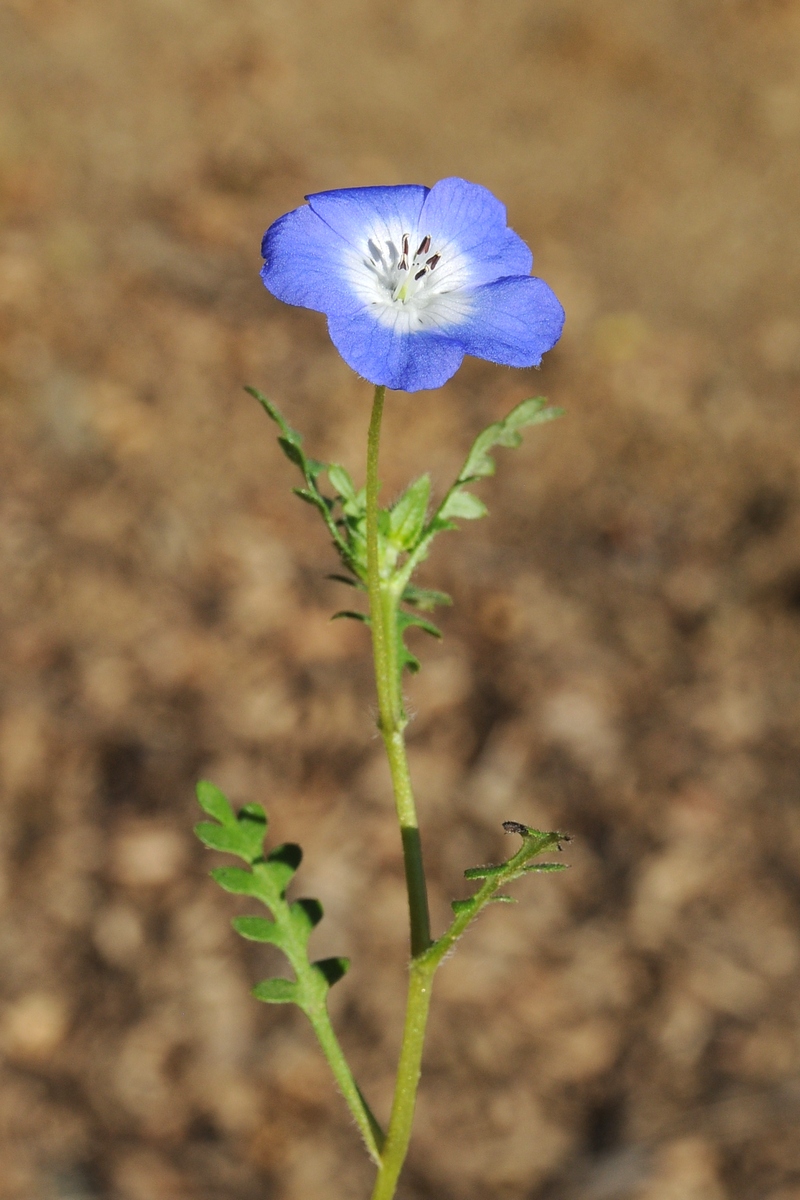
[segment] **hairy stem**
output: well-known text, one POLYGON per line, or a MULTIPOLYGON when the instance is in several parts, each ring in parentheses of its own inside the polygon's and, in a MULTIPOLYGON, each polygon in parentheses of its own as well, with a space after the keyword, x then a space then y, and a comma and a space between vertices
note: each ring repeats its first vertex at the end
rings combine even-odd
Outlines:
POLYGON ((380 1167, 382 1163, 381 1153, 385 1143, 385 1138, 382 1130, 360 1090, 355 1080, 333 1029, 326 1006, 321 1005, 318 1010, 309 1011, 308 1015, 324 1054, 331 1068, 339 1088, 361 1133, 370 1157, 380 1167))
POLYGON ((371 1200, 392 1200, 408 1149, 421 1070, 421 1062, 435 966, 416 960, 411 966, 405 1024, 390 1123, 371 1200))
POLYGON ((422 958, 431 946, 429 912, 420 836, 403 734, 407 721, 403 705, 398 657, 397 608, 400 594, 390 579, 390 572, 382 570, 379 535, 378 476, 379 441, 385 389, 376 386, 368 442, 366 500, 368 586, 375 669, 379 708, 379 726, 387 752, 401 834, 409 905, 411 961, 406 1017, 389 1129, 381 1153, 373 1200, 392 1200, 410 1140, 430 1000, 431 984, 435 966, 422 958))
POLYGON ((412 959, 425 952, 431 944, 428 903, 417 817, 409 772, 403 732, 407 721, 403 707, 398 666, 396 613, 398 601, 396 590, 381 567, 378 530, 378 463, 380 434, 385 388, 378 385, 375 393, 368 438, 366 504, 368 588, 376 681, 379 707, 379 726, 387 752, 402 840, 409 906, 412 959))

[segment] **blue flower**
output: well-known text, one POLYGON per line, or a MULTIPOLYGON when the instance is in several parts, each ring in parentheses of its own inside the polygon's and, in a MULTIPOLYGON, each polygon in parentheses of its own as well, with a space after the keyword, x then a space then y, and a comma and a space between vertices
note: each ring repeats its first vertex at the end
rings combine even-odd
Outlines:
POLYGON ((309 195, 307 204, 279 218, 264 235, 262 280, 270 292, 283 301, 326 313, 332 341, 346 362, 369 382, 411 392, 440 386, 457 371, 466 353, 515 368, 536 366, 561 335, 565 313, 545 281, 531 276, 532 254, 520 237, 507 227, 505 207, 485 188, 458 178, 447 178, 429 188, 413 185, 343 189, 309 195))

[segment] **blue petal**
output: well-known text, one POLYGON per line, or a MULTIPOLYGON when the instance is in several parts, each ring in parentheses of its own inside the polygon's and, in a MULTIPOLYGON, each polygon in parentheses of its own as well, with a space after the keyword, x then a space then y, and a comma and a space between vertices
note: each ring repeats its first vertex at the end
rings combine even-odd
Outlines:
POLYGON ((347 247, 340 237, 305 204, 276 220, 267 231, 262 242, 262 255, 266 259, 260 275, 268 291, 284 302, 328 313, 351 311, 361 303, 348 285, 342 271, 342 257, 347 247))
POLYGON ((405 233, 411 234, 417 229, 420 213, 429 189, 420 185, 401 185, 343 189, 312 194, 306 197, 312 210, 333 230, 353 246, 362 249, 371 236, 383 244, 405 233))
POLYGON ((419 227, 421 235, 430 233, 437 252, 442 254, 441 270, 468 262, 471 284, 478 285, 509 276, 530 275, 534 258, 525 242, 506 225, 506 207, 484 187, 456 177, 440 180, 431 190, 422 209, 419 227))
POLYGON ((529 276, 501 280, 476 289, 473 297, 475 306, 467 323, 454 332, 466 353, 497 363, 515 367, 538 366, 544 353, 551 349, 560 337, 564 322, 564 310, 553 292, 543 280, 529 276))
POLYGON ((343 315, 331 315, 328 322, 331 339, 344 360, 359 374, 371 383, 409 392, 441 387, 459 369, 465 349, 453 339, 434 331, 399 333, 390 326, 378 321, 369 309, 363 307, 359 312, 343 315))

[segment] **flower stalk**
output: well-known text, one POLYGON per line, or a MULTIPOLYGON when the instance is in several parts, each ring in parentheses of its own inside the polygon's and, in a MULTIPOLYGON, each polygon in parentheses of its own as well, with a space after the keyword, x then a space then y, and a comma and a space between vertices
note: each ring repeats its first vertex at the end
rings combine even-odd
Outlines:
POLYGON ((375 671, 379 708, 379 726, 388 758, 402 842, 409 907, 411 956, 415 959, 431 945, 428 901, 419 829, 404 740, 404 731, 407 721, 403 706, 398 665, 397 612, 400 596, 393 571, 385 569, 381 561, 378 531, 379 510, 378 505, 379 482, 378 473, 380 435, 385 392, 384 386, 376 386, 368 437, 366 501, 367 580, 375 671))
POLYGON ((398 596, 396 583, 381 570, 378 533, 379 447, 385 388, 376 385, 368 438, 366 498, 366 524, 369 606, 379 710, 379 726, 386 748, 401 834, 409 908, 411 961, 405 1022, 390 1122, 380 1161, 372 1200, 391 1200, 406 1156, 411 1134, 435 966, 421 960, 431 945, 429 911, 420 835, 403 734, 407 722, 402 699, 396 641, 398 596))

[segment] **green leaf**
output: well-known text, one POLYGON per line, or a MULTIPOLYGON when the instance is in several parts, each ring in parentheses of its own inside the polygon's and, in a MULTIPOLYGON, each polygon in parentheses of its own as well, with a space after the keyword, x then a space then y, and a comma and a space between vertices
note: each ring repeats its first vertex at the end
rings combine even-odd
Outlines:
POLYGON ((436 955, 438 962, 461 934, 466 926, 485 905, 492 903, 516 903, 516 898, 499 891, 502 887, 513 882, 526 873, 535 871, 548 872, 564 868, 562 863, 533 863, 529 861, 548 848, 559 845, 569 837, 562 833, 535 830, 520 822, 510 820, 502 822, 505 832, 517 833, 522 839, 522 846, 502 864, 486 864, 466 869, 463 874, 467 880, 479 881, 481 885, 471 898, 453 901, 454 921, 450 928, 434 945, 430 952, 436 955))
POLYGON ((232 926, 243 937, 250 940, 280 945, 282 941, 282 934, 276 922, 268 919, 252 916, 239 916, 232 919, 232 926))
POLYGON ((217 825, 211 822, 202 822, 195 826, 195 832, 199 839, 209 848, 223 852, 234 854, 250 862, 261 856, 263 839, 267 828, 267 820, 263 809, 257 805, 249 805, 242 809, 232 824, 217 825))
POLYGON ((351 577, 336 573, 332 573, 327 576, 328 580, 336 581, 362 591, 366 590, 364 584, 357 578, 351 577))
POLYGON ((401 674, 406 669, 412 674, 417 674, 421 669, 421 663, 417 656, 412 653, 404 644, 401 648, 399 658, 399 669, 401 674))
POLYGON ((305 472, 306 462, 306 458, 300 446, 300 436, 296 434, 292 430, 293 436, 290 437, 282 436, 278 438, 279 445, 287 458, 305 472))
POLYGON ((494 446, 515 447, 521 443, 520 430, 525 427, 545 422, 562 415, 562 410, 546 407, 547 401, 542 396, 525 400, 515 407, 504 419, 489 426, 478 435, 467 457, 457 482, 461 484, 494 474, 495 464, 489 453, 494 446))
POLYGON ((281 1003, 299 1003, 297 982, 282 978, 273 978, 262 981, 252 989, 252 994, 258 999, 266 1003, 276 1004, 281 1003))
MULTIPOLYGON (((331 513, 334 502, 321 494, 317 485, 318 476, 328 468, 327 464, 307 456, 302 448, 300 434, 291 427, 274 404, 256 389, 248 386, 244 389, 257 400, 280 429, 279 444, 286 457, 299 468, 303 475, 306 486, 294 489, 296 494, 319 510, 331 536, 335 547, 345 567, 360 576, 358 557, 350 537, 344 538, 331 513)), ((351 501, 344 499, 343 504, 346 512, 351 501)))
POLYGON ((351 528, 364 520, 366 511, 366 489, 362 488, 356 492, 352 497, 341 497, 342 509, 348 524, 351 528))
POLYGON ((198 836, 207 846, 244 857, 253 868, 224 867, 212 870, 211 876, 226 891, 259 899, 271 912, 273 920, 248 914, 232 918, 233 928, 246 939, 277 946, 286 954, 295 973, 296 979, 275 978, 261 981, 252 993, 266 1003, 295 1003, 314 1019, 330 987, 343 976, 349 965, 346 958, 330 958, 311 964, 307 950, 310 934, 323 917, 322 906, 317 899, 301 898, 290 904, 285 900, 285 891, 301 862, 302 852, 298 844, 288 843, 277 847, 263 858, 263 841, 268 819, 260 804, 246 804, 236 816, 223 795, 213 784, 203 783, 198 787, 198 799, 206 812, 221 819, 222 823, 202 822, 195 828, 198 836))
POLYGON ((209 781, 198 781, 196 791, 198 801, 205 812, 213 817, 223 825, 232 826, 236 825, 236 818, 229 802, 221 790, 209 781))
POLYGON ((341 466, 337 464, 329 464, 327 468, 327 473, 331 484, 339 496, 350 501, 355 501, 356 497, 356 492, 354 484, 348 472, 341 466))
POLYGON ((388 535, 393 543, 402 550, 412 550, 423 530, 430 496, 431 484, 430 477, 426 474, 410 484, 406 490, 390 509, 388 535))
POLYGON ((258 880, 251 871, 236 867, 222 867, 213 869, 210 873, 212 878, 225 890, 234 894, 260 896, 263 889, 259 885, 258 880))
POLYGON ((438 514, 441 519, 461 518, 466 519, 478 519, 486 515, 488 510, 485 504, 476 496, 466 490, 454 490, 447 497, 438 514))
POLYGON ((331 616, 330 620, 345 619, 352 619, 370 625, 370 618, 368 614, 354 610, 339 610, 331 616))
POLYGON ((401 610, 397 610, 397 626, 401 634, 410 627, 417 627, 422 629, 437 639, 442 639, 442 632, 431 622, 415 613, 408 613, 401 610))
POLYGON ((453 602, 451 597, 446 593, 432 589, 422 589, 410 583, 405 588, 401 599, 405 602, 412 604, 424 611, 433 611, 436 606, 451 606, 453 602))
POLYGON ((423 618, 416 613, 409 613, 399 609, 396 612, 396 625, 398 633, 397 642, 397 669, 401 679, 404 670, 408 669, 412 674, 416 674, 420 669, 420 663, 417 657, 407 647, 404 640, 404 635, 409 628, 418 627, 435 637, 440 639, 442 635, 440 630, 431 622, 423 618))

